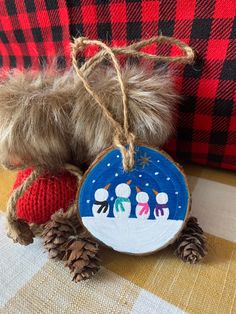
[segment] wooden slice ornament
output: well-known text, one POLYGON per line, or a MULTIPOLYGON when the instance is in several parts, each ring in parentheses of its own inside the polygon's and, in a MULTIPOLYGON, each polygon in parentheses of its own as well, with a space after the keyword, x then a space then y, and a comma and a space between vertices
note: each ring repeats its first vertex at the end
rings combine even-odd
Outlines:
MULTIPOLYGON (((89 94, 96 100, 107 120, 114 127, 114 145, 101 153, 85 173, 81 182, 78 193, 78 211, 83 224, 90 234, 103 243, 117 251, 132 254, 147 254, 161 249, 174 241, 184 226, 189 214, 190 204, 190 195, 186 178, 181 168, 163 151, 150 147, 145 144, 139 144, 135 142, 135 136, 130 132, 129 125, 127 92, 122 80, 120 66, 114 54, 121 53, 133 54, 149 59, 154 59, 154 57, 139 51, 140 45, 136 47, 133 45, 126 47, 126 52, 111 48, 99 41, 82 38, 73 45, 72 61, 76 71, 89 94), (122 94, 124 122, 123 126, 115 120, 88 83, 85 75, 89 67, 93 67, 100 62, 104 56, 109 57, 116 71, 122 94), (98 46, 102 49, 81 68, 77 67, 76 52, 91 44, 98 46)), ((189 47, 175 40, 174 44, 178 45, 185 53, 185 57, 177 57, 187 64, 194 56, 189 51, 189 47)), ((163 42, 165 37, 158 37, 155 42, 163 42)), ((168 57, 170 61, 177 61, 172 57, 168 57)), ((160 55, 155 58, 160 60, 160 55)))
POLYGON ((135 162, 132 171, 124 171, 122 163, 122 156, 119 149, 114 147, 107 149, 98 157, 85 174, 82 180, 78 196, 78 206, 81 220, 86 229, 96 238, 113 249, 122 252, 136 254, 146 254, 160 249, 173 242, 178 234, 182 229, 189 214, 190 200, 190 196, 185 176, 182 171, 166 153, 147 146, 135 145, 135 162))

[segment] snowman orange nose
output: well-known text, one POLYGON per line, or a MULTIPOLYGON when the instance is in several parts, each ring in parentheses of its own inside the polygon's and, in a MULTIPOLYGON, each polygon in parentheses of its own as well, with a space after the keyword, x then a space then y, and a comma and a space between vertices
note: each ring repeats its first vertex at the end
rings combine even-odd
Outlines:
POLYGON ((104 187, 105 190, 109 190, 107 189, 109 188, 111 184, 110 183, 108 184, 104 187))
POLYGON ((152 190, 156 196, 158 193, 156 190, 152 189, 152 190))
POLYGON ((130 180, 126 182, 128 183, 126 184, 131 185, 129 184, 133 181, 131 180, 130 180))
POLYGON ((141 192, 141 189, 137 187, 136 188, 137 193, 141 192))

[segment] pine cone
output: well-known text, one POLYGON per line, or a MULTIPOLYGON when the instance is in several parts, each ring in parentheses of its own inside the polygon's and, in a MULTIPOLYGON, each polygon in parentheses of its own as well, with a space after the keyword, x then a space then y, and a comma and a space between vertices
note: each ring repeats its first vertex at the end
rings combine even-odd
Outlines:
POLYGON ((100 259, 98 255, 99 248, 98 243, 89 237, 81 235, 76 237, 71 238, 66 247, 66 253, 63 259, 65 262, 65 266, 70 268, 73 277, 72 281, 79 282, 85 280, 89 278, 96 273, 99 269, 100 259))
POLYGON ((99 269, 100 260, 98 256, 99 247, 97 242, 91 238, 81 225, 76 214, 69 216, 61 211, 54 214, 49 222, 45 225, 42 235, 44 239, 44 247, 48 250, 50 258, 65 261, 65 266, 68 267, 73 275, 73 280, 76 282, 87 279, 96 273, 99 269))
POLYGON ((50 221, 46 225, 45 223, 44 229, 42 235, 45 249, 49 252, 49 258, 57 260, 62 260, 65 254, 65 247, 68 242, 69 236, 75 235, 79 232, 81 227, 78 220, 77 216, 74 215, 70 218, 65 219, 63 212, 58 212, 53 215, 50 221))
POLYGON ((207 253, 206 244, 206 238, 201 227, 199 226, 196 218, 194 217, 190 217, 187 222, 187 223, 185 227, 182 231, 180 237, 174 242, 173 247, 175 251, 176 256, 180 257, 184 262, 188 262, 192 264, 199 262, 207 253))

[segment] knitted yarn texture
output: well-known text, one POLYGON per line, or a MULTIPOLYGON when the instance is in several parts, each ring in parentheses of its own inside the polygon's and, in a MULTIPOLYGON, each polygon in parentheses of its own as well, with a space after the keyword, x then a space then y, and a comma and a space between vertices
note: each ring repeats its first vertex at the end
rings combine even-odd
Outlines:
MULTIPOLYGON (((76 197, 77 189, 77 180, 75 176, 66 171, 58 173, 54 175, 47 173, 45 173, 33 182, 33 183, 22 196, 18 199, 16 207, 17 218, 32 223, 40 224, 45 223, 50 220, 52 214, 61 209, 65 212, 74 202, 76 197)), ((32 169, 28 168, 18 172, 18 173, 13 189, 14 190, 18 187, 29 177, 32 172, 32 169)))

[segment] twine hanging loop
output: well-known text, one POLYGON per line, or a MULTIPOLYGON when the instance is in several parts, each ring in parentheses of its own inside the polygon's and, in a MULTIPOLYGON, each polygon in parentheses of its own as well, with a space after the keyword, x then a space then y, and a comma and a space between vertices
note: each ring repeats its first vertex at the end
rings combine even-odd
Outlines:
POLYGON ((97 40, 91 40, 84 37, 75 38, 71 46, 71 57, 73 66, 78 76, 81 80, 86 90, 93 98, 99 106, 107 120, 114 129, 114 133, 113 144, 120 149, 122 156, 123 167, 126 172, 132 169, 134 165, 135 145, 135 136, 131 131, 129 125, 129 121, 128 100, 126 87, 122 78, 121 69, 118 59, 116 57, 117 54, 123 54, 128 56, 141 57, 149 60, 156 61, 188 63, 192 63, 194 59, 194 50, 186 44, 172 37, 158 36, 135 43, 125 47, 110 47, 101 41, 97 40), (111 112, 107 109, 106 105, 102 102, 98 95, 89 84, 87 78, 96 66, 102 62, 105 58, 109 58, 115 69, 120 87, 122 97, 123 113, 123 126, 113 117, 111 112), (178 46, 182 51, 184 55, 174 57, 170 56, 154 55, 140 51, 140 49, 155 43, 159 43, 160 44, 165 43, 178 46), (94 45, 100 48, 100 51, 90 58, 80 67, 78 66, 77 59, 77 55, 78 51, 83 51, 88 45, 94 45))
POLYGON ((122 78, 121 69, 118 61, 112 49, 102 42, 97 40, 90 40, 83 38, 78 38, 72 46, 72 62, 76 72, 78 76, 82 81, 84 86, 87 91, 95 100, 102 110, 107 119, 113 127, 115 132, 113 141, 114 145, 118 147, 121 151, 123 158, 123 166, 125 171, 131 170, 134 165, 134 146, 135 136, 131 133, 129 129, 128 110, 128 99, 125 85, 122 78), (124 121, 123 126, 117 121, 113 117, 111 113, 101 101, 99 97, 92 88, 89 84, 82 70, 78 67, 77 62, 77 51, 84 49, 86 45, 92 45, 96 45, 101 48, 103 52, 100 56, 100 63, 104 56, 108 56, 112 62, 116 72, 121 91, 123 108, 123 113, 124 121), (127 144, 127 147, 124 145, 127 144))

